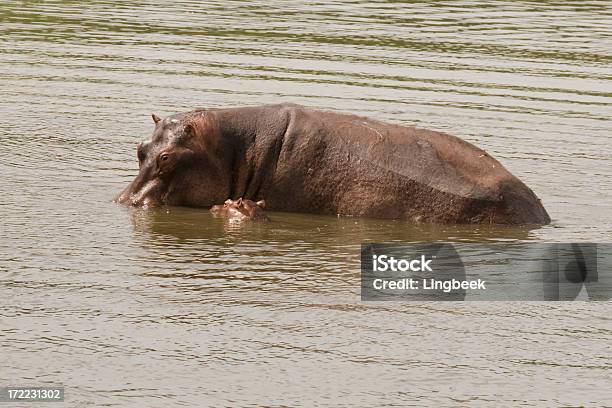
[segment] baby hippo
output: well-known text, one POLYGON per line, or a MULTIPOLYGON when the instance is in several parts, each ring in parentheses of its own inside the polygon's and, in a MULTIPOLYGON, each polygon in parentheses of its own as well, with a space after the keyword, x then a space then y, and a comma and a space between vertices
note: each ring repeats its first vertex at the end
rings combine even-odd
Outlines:
POLYGON ((261 200, 256 202, 246 199, 240 198, 236 200, 227 199, 223 205, 214 205, 210 211, 217 216, 225 218, 231 221, 243 221, 259 219, 264 220, 268 219, 264 212, 265 205, 265 201, 261 200))

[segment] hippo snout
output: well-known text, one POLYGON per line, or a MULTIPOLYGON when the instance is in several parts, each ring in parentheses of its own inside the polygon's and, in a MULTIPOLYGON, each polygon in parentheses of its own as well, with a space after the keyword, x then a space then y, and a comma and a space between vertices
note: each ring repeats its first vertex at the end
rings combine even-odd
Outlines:
POLYGON ((143 207, 148 208, 157 206, 161 204, 160 195, 161 186, 159 181, 155 180, 151 180, 144 183, 133 183, 137 186, 130 185, 116 197, 114 201, 120 204, 128 205, 136 207, 143 207))

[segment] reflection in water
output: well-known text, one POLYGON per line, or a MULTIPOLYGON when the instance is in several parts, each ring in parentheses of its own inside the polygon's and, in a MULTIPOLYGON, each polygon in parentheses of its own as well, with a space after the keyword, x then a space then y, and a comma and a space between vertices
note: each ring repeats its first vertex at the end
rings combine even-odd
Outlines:
POLYGON ((164 268, 145 269, 142 275, 177 280, 181 287, 186 279, 191 285, 198 284, 197 290, 203 292, 225 292, 219 296, 233 298, 237 284, 242 290, 267 293, 275 297, 285 292, 292 295, 305 292, 332 295, 341 287, 352 284, 350 292, 358 291, 357 278, 360 268, 360 245, 364 242, 425 242, 436 241, 491 242, 525 240, 529 238, 529 228, 428 225, 414 225, 401 221, 350 218, 281 213, 269 213, 270 222, 231 223, 215 217, 206 210, 170 207, 151 210, 129 209, 136 234, 135 240, 145 252, 143 261, 154 259, 164 262, 164 268))
MULTIPOLYGON (((359 250, 361 242, 493 242, 607 241, 612 233, 610 115, 610 9, 606 1, 474 2, 274 2, 210 1, 144 2, 95 0, 87 2, 3 2, 0 6, 2 53, 0 60, 0 173, 1 230, 0 257, 1 384, 64 384, 68 406, 374 406, 541 405, 604 406, 609 404, 609 306, 595 303, 442 303, 360 302, 359 297, 359 250), (553 224, 536 230, 482 226, 411 225, 404 222, 272 213, 268 223, 227 224, 201 209, 167 208, 145 211, 113 205, 108 201, 133 178, 137 170, 135 143, 151 135, 150 111, 165 115, 201 107, 218 107, 288 102, 367 115, 381 120, 436 129, 455 134, 487 150, 536 191, 553 219, 553 224)), ((505 262, 502 254, 482 252, 468 256, 469 263, 505 262)))
POLYGON ((223 218, 216 218, 205 209, 193 209, 181 207, 167 207, 147 210, 136 208, 130 208, 132 222, 136 231, 149 233, 151 243, 163 243, 169 235, 184 244, 194 241, 214 242, 220 237, 231 237, 241 241, 266 241, 272 239, 277 242, 292 244, 299 242, 308 242, 324 250, 329 250, 337 244, 341 247, 348 245, 358 246, 363 242, 386 242, 401 241, 406 242, 461 241, 469 242, 526 240, 533 239, 529 232, 541 228, 530 226, 413 224, 403 220, 387 220, 346 217, 335 217, 320 215, 284 213, 269 213, 271 221, 267 222, 228 223, 223 218))

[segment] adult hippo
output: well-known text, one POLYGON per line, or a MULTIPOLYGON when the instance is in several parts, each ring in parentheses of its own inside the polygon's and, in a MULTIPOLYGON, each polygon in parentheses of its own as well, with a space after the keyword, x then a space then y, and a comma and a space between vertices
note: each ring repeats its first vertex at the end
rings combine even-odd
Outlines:
POLYGON ((201 110, 173 115, 162 120, 153 114, 155 128, 151 140, 138 144, 139 174, 116 198, 118 202, 138 206, 174 205, 200 207, 210 207, 227 199, 241 197, 255 201, 265 199, 269 210, 385 218, 402 218, 420 222, 451 223, 545 224, 551 220, 534 193, 486 152, 454 136, 434 131, 385 123, 359 116, 317 110, 293 104, 201 110))

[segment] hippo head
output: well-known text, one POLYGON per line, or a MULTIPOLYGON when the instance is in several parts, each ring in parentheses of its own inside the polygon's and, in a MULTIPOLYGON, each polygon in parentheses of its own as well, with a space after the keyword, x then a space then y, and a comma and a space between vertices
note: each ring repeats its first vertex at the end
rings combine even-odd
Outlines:
POLYGON ((156 127, 150 140, 139 143, 136 151, 139 164, 139 174, 114 200, 120 203, 134 206, 151 207, 162 205, 186 205, 209 206, 223 198, 228 196, 226 176, 229 172, 220 166, 221 161, 214 159, 218 153, 213 128, 207 121, 203 112, 196 111, 189 114, 175 115, 162 120, 153 113, 152 117, 156 127))
POLYGON ((211 212, 216 215, 227 219, 231 221, 243 221, 257 219, 267 219, 267 217, 264 213, 265 201, 261 200, 256 202, 246 199, 240 198, 236 200, 227 199, 223 205, 216 205, 211 208, 211 212))

